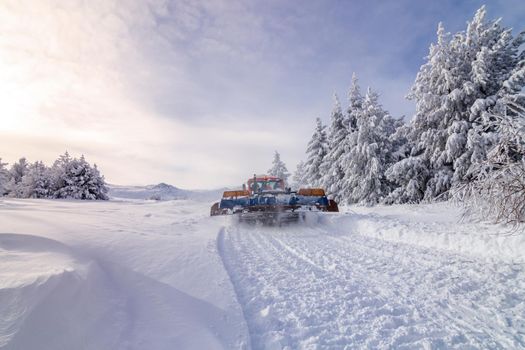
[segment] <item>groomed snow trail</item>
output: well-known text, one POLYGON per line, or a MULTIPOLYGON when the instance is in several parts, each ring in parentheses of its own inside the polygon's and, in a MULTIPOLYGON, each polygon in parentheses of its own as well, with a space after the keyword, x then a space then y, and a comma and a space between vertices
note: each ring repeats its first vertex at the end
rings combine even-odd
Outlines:
POLYGON ((218 235, 218 249, 232 281, 248 325, 253 349, 288 349, 398 348, 525 348, 525 273, 523 265, 474 258, 443 251, 366 237, 355 233, 334 234, 326 227, 289 226, 284 228, 251 227, 231 225, 224 228, 218 235))

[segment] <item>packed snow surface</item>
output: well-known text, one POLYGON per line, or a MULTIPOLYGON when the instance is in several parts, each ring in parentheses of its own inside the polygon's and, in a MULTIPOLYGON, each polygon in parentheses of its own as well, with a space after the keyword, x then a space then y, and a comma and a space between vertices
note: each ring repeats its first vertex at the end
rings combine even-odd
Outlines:
POLYGON ((95 202, 1 199, 0 207, 0 349, 312 349, 377 348, 525 348, 525 234, 498 226, 461 222, 458 208, 446 204, 345 209, 343 213, 325 214, 303 223, 278 227, 249 226, 224 217, 209 218, 209 203, 183 200, 157 202, 146 200, 95 202))

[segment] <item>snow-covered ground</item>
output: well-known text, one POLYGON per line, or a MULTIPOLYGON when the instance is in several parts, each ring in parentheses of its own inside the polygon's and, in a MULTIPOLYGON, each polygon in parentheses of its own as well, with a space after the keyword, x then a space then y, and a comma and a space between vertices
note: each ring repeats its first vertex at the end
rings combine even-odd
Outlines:
POLYGON ((252 349, 427 348, 525 348, 525 234, 497 226, 460 222, 460 210, 447 204, 366 208, 349 208, 345 213, 324 215, 317 224, 268 227, 237 225, 226 217, 209 217, 209 203, 189 200, 151 201, 146 200, 95 202, 0 199, 0 349, 252 349))
POLYGON ((92 202, 37 200, 0 200, 0 349, 214 349, 242 347, 249 340, 241 309, 216 248, 216 238, 221 224, 208 219, 209 205, 190 201, 92 202))

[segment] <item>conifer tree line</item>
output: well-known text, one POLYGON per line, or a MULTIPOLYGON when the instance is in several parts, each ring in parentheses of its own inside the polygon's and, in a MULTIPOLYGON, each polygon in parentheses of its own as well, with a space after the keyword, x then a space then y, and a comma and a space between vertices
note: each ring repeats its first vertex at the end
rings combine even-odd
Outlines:
POLYGON ((467 24, 467 28, 453 35, 446 32, 442 24, 438 25, 436 42, 431 44, 426 61, 421 67, 407 98, 415 102, 416 112, 409 122, 393 117, 381 106, 378 94, 370 88, 362 92, 355 73, 344 109, 336 95, 328 127, 317 118, 315 128, 306 150, 306 159, 299 164, 293 178, 298 186, 321 186, 340 203, 378 204, 413 203, 457 198, 481 201, 493 201, 498 197, 501 205, 511 206, 515 212, 514 219, 525 221, 525 97, 523 90, 525 83, 525 31, 515 35, 498 20, 487 20, 485 7, 481 7, 467 24), (503 196, 500 190, 509 188, 512 183, 512 189, 503 196))
POLYGON ((18 198, 43 198, 66 199, 99 200, 107 200, 108 189, 105 182, 96 165, 91 166, 82 155, 79 159, 73 158, 65 151, 50 168, 40 161, 30 163, 23 157, 9 168, 7 163, 3 163, 0 157, 0 196, 6 196, 18 198))

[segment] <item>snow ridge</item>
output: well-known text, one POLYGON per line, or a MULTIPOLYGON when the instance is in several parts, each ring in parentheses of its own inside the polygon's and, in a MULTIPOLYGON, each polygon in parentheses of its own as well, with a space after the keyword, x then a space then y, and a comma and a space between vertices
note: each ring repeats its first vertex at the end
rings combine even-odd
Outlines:
MULTIPOLYGON (((227 250, 225 246, 225 237, 226 231, 225 227, 222 227, 219 232, 217 236, 217 251, 220 257, 224 267, 227 272, 229 276, 231 281, 238 301, 242 292, 238 287, 240 286, 233 282, 232 276, 233 272, 232 267, 228 264, 230 263, 227 257, 227 250)), ((252 339, 255 334, 255 330, 251 328, 251 324, 247 322, 246 325, 248 329, 249 343, 245 344, 247 349, 252 349, 252 339)), ((246 313, 245 308, 241 308, 243 314, 244 320, 247 321, 248 319, 246 313)), ((238 303, 242 306, 240 302, 238 303)))
POLYGON ((508 227, 486 223, 466 222, 461 222, 460 208, 452 204, 444 203, 430 205, 380 206, 373 209, 364 207, 353 207, 351 212, 340 215, 327 217, 326 223, 332 232, 346 233, 350 232, 387 241, 409 244, 428 248, 441 249, 474 257, 519 264, 525 263, 525 235, 520 231, 514 231, 508 227))

